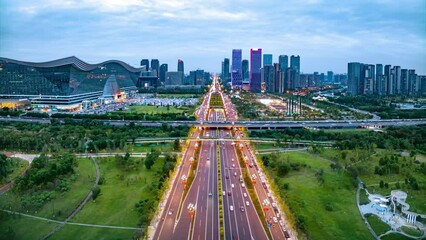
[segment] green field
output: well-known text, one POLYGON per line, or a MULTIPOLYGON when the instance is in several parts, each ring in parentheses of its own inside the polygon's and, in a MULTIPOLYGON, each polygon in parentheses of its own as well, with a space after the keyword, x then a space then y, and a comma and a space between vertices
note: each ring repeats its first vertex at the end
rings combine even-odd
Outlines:
MULTIPOLYGON (((147 190, 151 185, 158 183, 158 176, 155 175, 156 169, 161 169, 164 160, 158 160, 151 170, 147 170, 141 163, 137 170, 133 170, 127 171, 117 168, 114 158, 98 158, 97 160, 100 166, 101 174, 105 179, 105 184, 101 185, 101 194, 95 201, 91 201, 74 217, 73 222, 118 226, 137 227, 140 216, 135 210, 135 203, 144 198, 154 198, 157 197, 147 190)), ((67 225, 54 235, 54 239, 75 239, 76 236, 82 236, 82 239, 110 239, 112 235, 114 239, 130 239, 135 235, 135 230, 108 229, 92 227, 75 226, 67 225)))
MULTIPOLYGON (((314 156, 306 152, 279 153, 279 158, 290 163, 299 163, 307 165, 298 171, 291 171, 288 175, 283 178, 275 177, 275 182, 278 187, 282 197, 293 213, 297 225, 303 228, 309 239, 373 239, 366 227, 361 217, 356 204, 356 190, 350 176, 346 173, 342 171, 334 171, 330 169, 330 163, 328 160, 314 156), (324 182, 320 183, 315 175, 320 169, 324 170, 323 176, 324 182), (286 182, 289 186, 289 190, 285 190, 283 186, 286 182)), ((276 171, 267 167, 269 176, 277 176, 276 171)))
POLYGON ((163 143, 144 143, 140 144, 136 143, 136 144, 130 146, 129 149, 132 152, 138 153, 141 152, 148 152, 152 149, 158 150, 159 151, 163 153, 166 152, 172 152, 173 150, 173 143, 171 142, 167 142, 163 143))
POLYGON ((409 227, 405 226, 403 226, 402 225, 401 230, 404 232, 410 235, 420 237, 418 236, 422 236, 423 232, 420 231, 414 228, 409 227))
POLYGON ((367 217, 366 216, 367 220, 374 231, 377 235, 380 235, 390 230, 392 230, 391 229, 388 224, 387 224, 380 220, 377 216, 373 215, 371 215, 367 217))
POLYGON ((193 114, 194 108, 193 106, 182 106, 178 107, 172 106, 166 107, 168 106, 156 106, 143 105, 139 106, 129 106, 129 110, 127 110, 128 112, 141 114, 145 113, 148 114, 154 113, 152 114, 172 113, 181 113, 186 112, 190 115, 191 114, 193 114))
POLYGON ((382 237, 381 236, 381 240, 412 240, 412 238, 407 237, 404 235, 396 233, 391 233, 386 235, 382 237))
MULTIPOLYGON (((29 212, 23 211, 27 214, 58 220, 64 220, 73 209, 86 197, 93 185, 95 177, 95 169, 91 160, 89 159, 78 159, 78 166, 76 170, 76 180, 71 183, 69 191, 61 194, 56 192, 56 198, 48 203, 41 209, 35 212, 29 212)), ((15 239, 39 239, 52 230, 57 225, 55 224, 22 216, 2 214, 0 221, 0 239, 8 239, 4 237, 9 229, 14 233, 15 239)), ((0 197, 0 205, 2 209, 9 209, 13 211, 22 211, 17 202, 17 196, 11 191, 0 197)))

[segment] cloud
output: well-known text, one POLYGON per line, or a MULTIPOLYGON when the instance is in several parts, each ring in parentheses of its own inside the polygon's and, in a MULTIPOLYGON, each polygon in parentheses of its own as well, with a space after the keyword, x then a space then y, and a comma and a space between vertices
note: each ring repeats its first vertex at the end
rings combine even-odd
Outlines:
POLYGON ((158 58, 162 61, 169 61, 172 65, 177 58, 184 58, 187 67, 205 68, 210 71, 220 72, 220 63, 224 57, 230 57, 232 48, 241 48, 246 59, 250 47, 259 47, 276 57, 280 54, 299 54, 302 59, 302 70, 306 72, 331 70, 342 72, 346 70, 346 63, 350 61, 383 62, 418 69, 422 74, 426 73, 426 34, 425 30, 426 2, 422 0, 409 0, 403 4, 396 4, 389 0, 328 1, 320 0, 274 0, 263 2, 251 0, 100 0, 3 0, 0 10, 0 51, 3 56, 31 61, 35 60, 40 61, 72 55, 76 55, 87 61, 101 61, 111 58, 124 58, 122 60, 137 64, 141 58, 158 58))

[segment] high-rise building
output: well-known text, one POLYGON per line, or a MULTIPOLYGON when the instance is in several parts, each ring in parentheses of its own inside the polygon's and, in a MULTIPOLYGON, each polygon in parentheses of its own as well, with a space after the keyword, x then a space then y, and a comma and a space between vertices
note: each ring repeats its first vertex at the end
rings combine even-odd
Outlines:
POLYGON ((280 55, 279 58, 279 63, 280 71, 284 72, 288 67, 288 56, 286 55, 280 55))
POLYGON ((225 58, 223 62, 222 63, 222 71, 221 78, 224 83, 228 83, 230 80, 230 62, 228 58, 225 58))
POLYGON ((286 74, 289 76, 293 76, 292 77, 290 80, 290 82, 291 86, 295 86, 292 89, 301 87, 300 86, 300 56, 297 55, 297 56, 292 55, 290 58, 290 68, 294 69, 296 70, 295 74, 289 74, 291 75, 286 74))
POLYGON ((364 71, 364 79, 361 79, 361 82, 363 85, 364 86, 362 94, 373 94, 374 90, 375 80, 375 65, 369 64, 364 64, 363 73, 364 71))
POLYGON ((413 95, 417 92, 418 88, 416 84, 416 82, 417 74, 416 74, 414 69, 410 69, 408 72, 408 95, 413 95))
POLYGON ((386 86, 384 95, 388 95, 393 94, 393 87, 391 79, 391 65, 385 65, 384 68, 384 74, 386 82, 386 86))
POLYGON ((159 64, 159 60, 157 59, 152 59, 151 62, 151 69, 153 76, 159 76, 159 69, 160 65, 159 64))
POLYGON ((273 55, 271 54, 263 54, 263 66, 269 65, 272 66, 273 62, 273 55))
POLYGON ((241 88, 242 84, 242 50, 240 49, 233 49, 232 52, 232 56, 231 75, 231 83, 232 87, 241 88))
POLYGON ((392 93, 390 94, 400 94, 401 92, 401 67, 399 66, 394 66, 391 70, 391 75, 392 89, 392 93))
POLYGON ((294 69, 297 69, 298 72, 300 72, 300 56, 297 55, 297 56, 292 55, 290 58, 290 67, 294 69))
POLYGON ((165 84, 166 74, 168 71, 168 64, 161 64, 159 71, 159 76, 160 84, 163 85, 165 84))
POLYGON ((266 92, 268 92, 272 93, 276 92, 275 83, 275 73, 274 68, 273 66, 268 64, 263 67, 264 80, 266 85, 266 92))
POLYGON ((333 71, 328 71, 327 74, 327 82, 332 83, 333 83, 334 79, 334 75, 333 71))
POLYGON ((245 84, 249 84, 250 79, 249 62, 249 61, 245 59, 245 60, 242 61, 242 83, 245 84))
POLYGON ((149 71, 149 59, 143 59, 142 58, 141 63, 140 65, 145 67, 145 71, 149 71))
POLYGON ((165 85, 167 86, 171 86, 182 85, 183 83, 183 72, 179 71, 177 72, 167 72, 166 74, 166 78, 165 85))
POLYGON ((262 53, 262 49, 257 49, 253 48, 255 49, 250 49, 250 90, 254 92, 260 92, 261 90, 261 71, 262 53))
POLYGON ((408 69, 401 69, 401 79, 400 94, 405 95, 408 93, 408 69))
POLYGON ((178 72, 182 72, 184 76, 184 64, 183 60, 179 59, 178 58, 178 63, 177 70, 178 72))
POLYGON ((363 89, 361 82, 363 79, 362 72, 363 64, 362 64, 358 62, 352 62, 348 63, 348 93, 354 96, 355 96, 362 93, 359 89, 363 89))

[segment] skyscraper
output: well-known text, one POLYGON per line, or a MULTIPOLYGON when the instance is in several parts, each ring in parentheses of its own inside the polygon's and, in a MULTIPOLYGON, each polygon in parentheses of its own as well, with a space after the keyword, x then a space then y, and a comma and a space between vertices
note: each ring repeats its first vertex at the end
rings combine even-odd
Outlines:
POLYGON ((242 73, 243 79, 242 77, 243 81, 242 79, 243 84, 249 84, 250 80, 249 62, 249 61, 245 59, 245 60, 242 61, 242 73))
POLYGON ((273 55, 271 54, 263 54, 263 66, 270 65, 272 66, 273 60, 273 55))
POLYGON ((151 69, 153 76, 157 76, 158 78, 159 74, 159 60, 157 59, 152 59, 151 62, 151 69))
POLYGON ((288 67, 288 56, 286 55, 280 55, 279 58, 279 64, 280 70, 284 72, 288 67))
POLYGON ((300 56, 297 55, 297 56, 292 55, 290 58, 290 67, 294 69, 297 69, 298 72, 300 72, 300 56))
POLYGON ((386 87, 384 95, 388 95, 393 93, 392 87, 393 88, 391 80, 391 65, 385 65, 384 68, 384 73, 386 80, 385 78, 386 83, 386 87))
POLYGON ((177 70, 178 72, 182 72, 184 75, 184 64, 183 60, 179 59, 178 60, 178 65, 177 70))
POLYGON ((230 62, 228 58, 225 58, 223 62, 222 63, 222 73, 221 77, 223 82, 226 83, 230 81, 230 62))
POLYGON ((262 53, 262 49, 258 48, 260 49, 250 49, 250 90, 254 92, 260 92, 261 90, 261 71, 262 53))
POLYGON ((233 49, 232 52, 232 63, 231 70, 232 68, 231 75, 231 83, 232 87, 234 87, 241 88, 242 82, 242 50, 240 49, 233 49))
POLYGON ((271 93, 276 92, 275 83, 275 73, 273 65, 269 65, 269 64, 264 66, 264 70, 263 71, 264 75, 264 79, 266 86, 266 91, 271 93))
POLYGON ((160 68, 159 73, 160 84, 163 85, 165 84, 166 76, 167 71, 168 73, 168 64, 161 64, 160 68))
POLYGON ((358 62, 352 62, 348 63, 348 93, 354 96, 360 94, 359 88, 360 90, 361 81, 363 80, 361 75, 362 69, 362 64, 358 62))
POLYGON ((375 86, 374 93, 377 94, 382 94, 379 92, 383 91, 384 84, 383 83, 384 78, 382 78, 383 74, 383 64, 376 64, 376 69, 375 82, 375 86))
POLYGON ((145 71, 149 71, 149 59, 142 59, 141 62, 141 66, 145 66, 145 71))
POLYGON ((333 71, 328 71, 327 74, 327 82, 332 83, 333 83, 334 79, 334 75, 333 71))
POLYGON ((300 56, 297 55, 297 56, 292 55, 290 58, 290 68, 296 70, 295 74, 294 74, 289 75, 293 78, 290 79, 290 85, 295 87, 291 89, 300 87, 300 56))

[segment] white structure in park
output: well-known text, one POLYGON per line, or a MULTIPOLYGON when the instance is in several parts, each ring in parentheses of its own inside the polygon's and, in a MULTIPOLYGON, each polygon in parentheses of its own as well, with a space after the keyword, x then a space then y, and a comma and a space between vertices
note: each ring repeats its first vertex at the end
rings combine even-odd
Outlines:
POLYGON ((391 227, 391 230, 377 237, 380 239, 382 235, 383 236, 391 232, 397 232, 409 237, 417 239, 421 239, 426 237, 426 228, 424 224, 420 222, 418 218, 426 219, 426 214, 422 214, 410 211, 409 212, 410 205, 406 203, 407 197, 407 193, 403 191, 399 190, 392 190, 390 196, 384 196, 377 194, 371 194, 365 189, 368 196, 369 204, 359 205, 359 209, 362 215, 370 214, 374 214, 391 227), (414 229, 416 229, 420 232, 421 236, 413 236, 407 233, 402 231, 403 226, 414 229))

